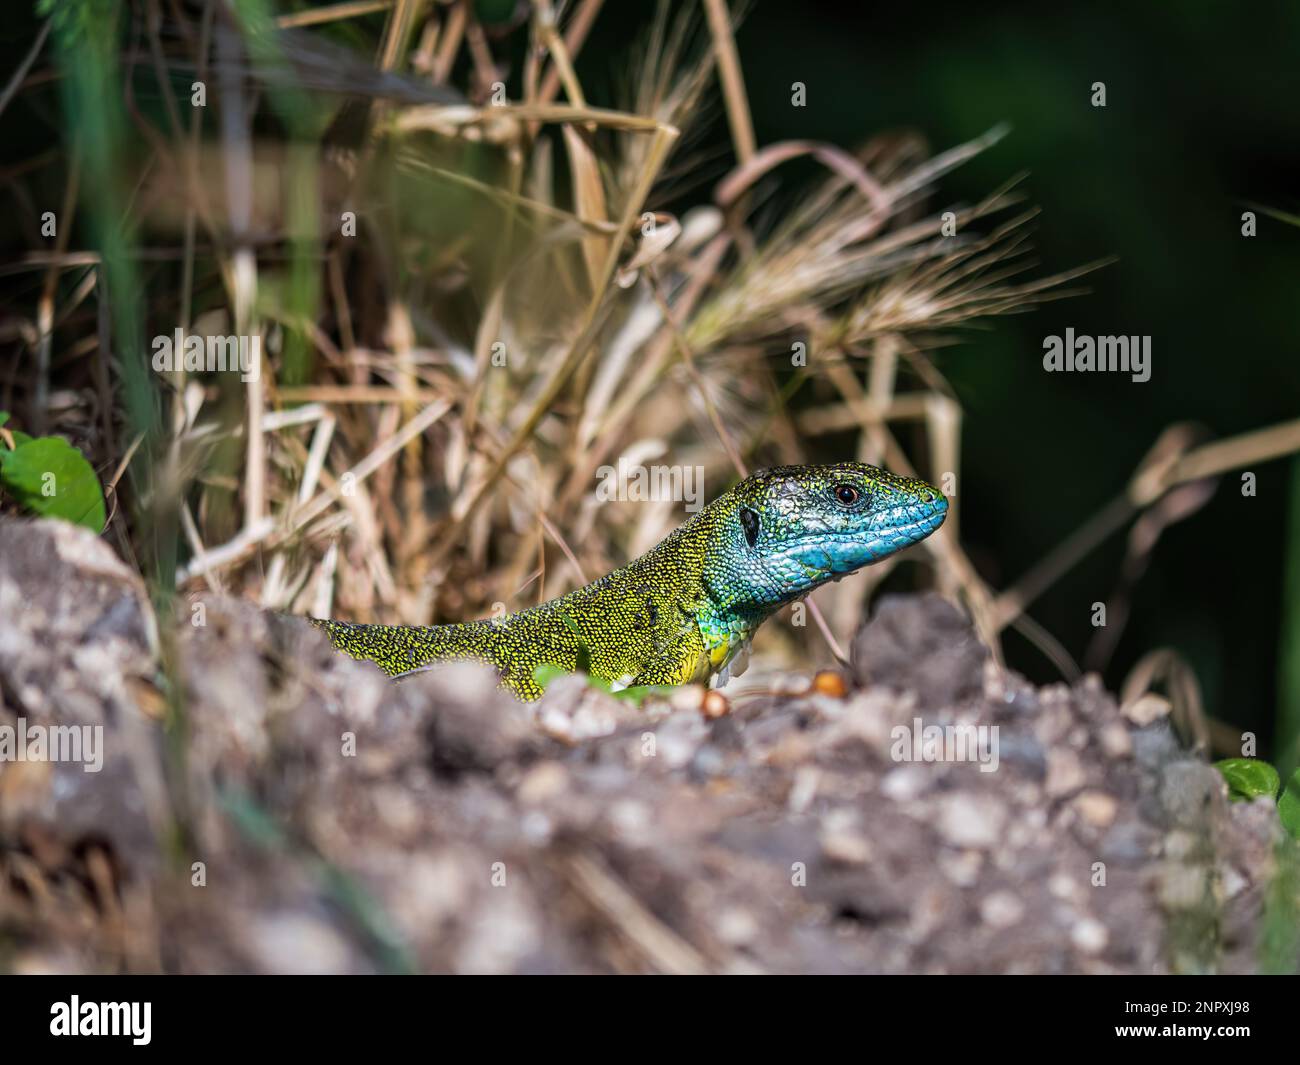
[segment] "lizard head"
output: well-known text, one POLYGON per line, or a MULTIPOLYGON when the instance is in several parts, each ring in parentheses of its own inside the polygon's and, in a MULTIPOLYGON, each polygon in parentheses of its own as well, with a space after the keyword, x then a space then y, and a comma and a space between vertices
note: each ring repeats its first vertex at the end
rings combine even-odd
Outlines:
POLYGON ((755 473, 732 489, 723 535, 732 561, 726 581, 735 589, 735 605, 775 606, 806 593, 821 584, 881 560, 927 537, 944 522, 949 502, 939 490, 924 481, 903 478, 861 462, 828 465, 781 467, 755 473))

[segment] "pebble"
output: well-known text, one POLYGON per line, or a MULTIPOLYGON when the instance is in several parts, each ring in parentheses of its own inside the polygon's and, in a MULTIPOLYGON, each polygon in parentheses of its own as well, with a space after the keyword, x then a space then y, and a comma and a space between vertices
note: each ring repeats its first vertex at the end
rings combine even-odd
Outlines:
POLYGON ((794 779, 787 798, 787 807, 793 813, 803 813, 810 807, 816 796, 820 775, 815 766, 805 765, 795 770, 794 779))
POLYGON ((1164 842, 1164 856, 1176 861, 1189 858, 1197 848, 1199 844, 1198 837, 1192 832, 1181 829, 1173 829, 1166 834, 1164 842))
POLYGON ((730 714, 731 706, 726 697, 716 690, 707 690, 701 702, 700 710, 705 719, 714 720, 730 714))
POLYGON ((1170 714, 1171 710, 1171 705, 1167 699, 1155 693, 1147 693, 1132 703, 1123 707, 1122 712, 1125 717, 1140 727, 1145 727, 1170 714))
POLYGON ((1159 897, 1162 904, 1168 910, 1195 910, 1206 906, 1209 899, 1207 877, 1207 872, 1203 867, 1179 862, 1169 862, 1162 868, 1159 883, 1159 897))
POLYGON ((977 850, 965 850, 957 853, 942 851, 936 856, 936 865, 945 876, 957 887, 971 887, 977 882, 984 863, 984 856, 977 850))
POLYGON ((538 805, 558 796, 566 790, 568 785, 568 773, 562 765, 553 761, 545 761, 530 769, 520 782, 517 793, 521 802, 527 805, 538 805))
POLYGON ((1109 937, 1108 929, 1097 920, 1090 918, 1085 918, 1076 923, 1071 930, 1071 940, 1078 949, 1087 954, 1097 954, 1103 951, 1107 945, 1109 937))
POLYGON ((837 808, 821 816, 819 840, 824 854, 829 858, 849 864, 865 864, 870 858, 872 853, 869 841, 862 834, 859 816, 855 810, 848 808, 837 808))
POLYGON ((1047 755, 1047 774, 1045 784, 1045 789, 1048 796, 1054 798, 1060 798, 1079 790, 1087 781, 1078 757, 1074 752, 1064 748, 1050 749, 1047 755))
POLYGON ((707 690, 699 685, 684 685, 674 689, 669 697, 669 702, 673 709, 679 711, 698 711, 702 709, 707 690))
POLYGON ((760 926, 753 914, 748 909, 733 906, 723 910, 717 919, 716 934, 721 941, 733 947, 743 947, 755 942, 760 932, 760 926))
POLYGON ((1232 865, 1226 865, 1222 875, 1222 885, 1225 898, 1233 898, 1239 894, 1249 885, 1249 881, 1232 865))
POLYGON ((1001 929, 1012 927, 1023 918, 1025 911, 1024 905, 1018 897, 1009 891, 997 891, 985 898, 980 905, 981 916, 985 923, 993 927, 1001 929))
POLYGON ((1066 874, 1056 873, 1048 880, 1048 890, 1054 897, 1066 901, 1076 900, 1080 894, 1080 888, 1078 882, 1066 874))
POLYGON ((621 799, 612 804, 608 813, 608 820, 620 835, 626 839, 633 840, 643 839, 653 824, 652 810, 645 803, 630 799, 621 799))
POLYGON ((1102 749, 1107 756, 1113 759, 1126 758, 1131 756, 1133 752, 1133 746, 1132 739, 1128 730, 1121 721, 1111 721, 1102 727, 1099 733, 1099 739, 1102 749))
POLYGON ((886 773, 880 783, 880 793, 894 802, 906 802, 916 799, 926 790, 929 778, 927 771, 917 766, 901 766, 886 773))
POLYGON ((1083 791, 1074 801, 1074 805, 1085 822, 1095 827, 1104 828, 1108 827, 1114 822, 1118 809, 1118 803, 1111 795, 1098 791, 1083 791))
POLYGON ((990 797, 960 793, 944 797, 941 801, 937 827, 946 842, 956 846, 981 848, 993 846, 999 841, 1006 818, 1006 810, 1002 803, 990 797))

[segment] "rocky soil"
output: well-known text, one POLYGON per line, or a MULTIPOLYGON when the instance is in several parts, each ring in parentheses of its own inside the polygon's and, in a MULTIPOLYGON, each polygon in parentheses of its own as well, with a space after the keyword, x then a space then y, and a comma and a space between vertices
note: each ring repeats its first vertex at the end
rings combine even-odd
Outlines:
POLYGON ((337 655, 310 626, 214 596, 181 606, 174 621, 155 625, 139 578, 101 541, 67 524, 0 523, 0 727, 102 726, 102 765, 0 760, 0 970, 94 972, 1152 972, 1253 970, 1280 828, 1270 803, 1229 804, 1216 771, 1182 750, 1164 717, 1131 721, 1095 680, 1037 688, 993 665, 956 609, 936 597, 885 599, 855 640, 850 676, 782 677, 774 690, 723 701, 689 688, 641 709, 564 677, 533 707, 513 702, 479 669, 459 667, 393 684, 372 667, 337 655), (969 762, 899 761, 894 728, 922 724, 997 726, 997 771, 969 762))

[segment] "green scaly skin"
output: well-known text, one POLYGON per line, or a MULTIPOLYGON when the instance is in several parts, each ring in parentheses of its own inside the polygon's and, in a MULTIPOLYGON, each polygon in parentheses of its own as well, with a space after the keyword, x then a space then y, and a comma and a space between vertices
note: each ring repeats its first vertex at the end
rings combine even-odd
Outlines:
POLYGON ((582 588, 535 607, 497 619, 427 627, 364 625, 313 619, 338 648, 355 658, 372 661, 396 678, 454 659, 486 662, 499 670, 502 685, 525 701, 542 695, 534 672, 544 664, 574 672, 584 643, 591 673, 617 686, 676 685, 705 679, 724 670, 769 615, 822 584, 880 560, 928 536, 943 523, 949 502, 934 486, 857 462, 830 465, 785 467, 755 473, 709 504, 642 557, 582 588))

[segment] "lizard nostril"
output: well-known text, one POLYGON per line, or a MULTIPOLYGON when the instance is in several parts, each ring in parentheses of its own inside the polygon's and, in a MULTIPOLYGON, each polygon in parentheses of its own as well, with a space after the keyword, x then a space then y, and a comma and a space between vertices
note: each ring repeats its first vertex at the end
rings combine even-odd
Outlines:
POLYGON ((919 498, 922 502, 927 503, 933 502, 933 494, 927 490, 923 490, 919 492, 919 498))

